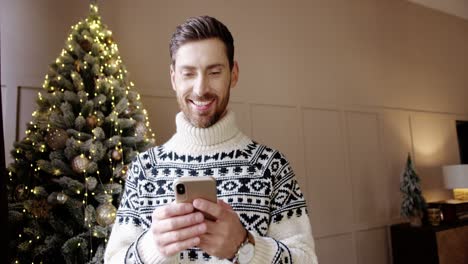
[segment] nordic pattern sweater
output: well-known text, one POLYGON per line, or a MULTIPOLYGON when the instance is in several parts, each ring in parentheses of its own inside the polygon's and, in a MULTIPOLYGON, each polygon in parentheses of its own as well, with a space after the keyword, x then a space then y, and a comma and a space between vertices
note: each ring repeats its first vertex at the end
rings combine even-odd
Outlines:
POLYGON ((218 198, 231 205, 238 215, 242 224, 255 238, 255 256, 251 263, 317 263, 313 239, 305 201, 288 160, 276 150, 254 142, 242 133, 236 125, 234 113, 229 112, 216 124, 208 128, 197 128, 192 126, 180 112, 176 117, 177 132, 168 142, 138 155, 129 167, 124 191, 105 254, 105 262, 113 264, 122 263, 232 263, 226 259, 219 259, 196 248, 187 249, 171 257, 165 257, 159 254, 154 244, 152 234, 149 230, 153 209, 174 201, 173 181, 182 176, 211 176, 216 179, 218 198))

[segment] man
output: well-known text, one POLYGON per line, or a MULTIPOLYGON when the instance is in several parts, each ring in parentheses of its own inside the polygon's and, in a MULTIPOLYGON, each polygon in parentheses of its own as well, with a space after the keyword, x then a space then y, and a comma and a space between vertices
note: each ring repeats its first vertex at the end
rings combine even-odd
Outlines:
POLYGON ((170 41, 170 53, 172 61, 170 68, 171 80, 181 111, 176 117, 177 132, 168 142, 138 155, 130 167, 122 200, 106 251, 105 259, 107 263, 304 263, 317 263, 311 230, 305 202, 289 163, 284 156, 277 151, 252 141, 239 130, 235 123, 234 113, 227 109, 231 87, 235 88, 239 75, 239 67, 234 58, 233 38, 227 27, 213 17, 203 16, 189 19, 177 28, 170 41), (218 203, 196 198, 192 203, 174 203, 173 181, 182 176, 212 176, 217 180, 218 203), (202 211, 216 217, 215 221, 205 219, 202 211))

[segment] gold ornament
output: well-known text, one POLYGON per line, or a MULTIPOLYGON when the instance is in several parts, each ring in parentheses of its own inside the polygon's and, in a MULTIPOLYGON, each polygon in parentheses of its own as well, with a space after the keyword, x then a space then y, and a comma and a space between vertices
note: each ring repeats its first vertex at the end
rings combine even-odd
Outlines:
POLYGON ((68 199, 68 195, 65 194, 61 192, 62 193, 58 193, 56 197, 57 202, 61 204, 65 204, 68 199))
POLYGON ((25 208, 31 212, 32 214, 33 215, 38 218, 46 218, 49 216, 49 212, 51 208, 51 205, 44 199, 40 199, 42 200, 32 200, 30 203, 26 204, 25 203, 25 208))
POLYGON ((91 115, 86 118, 86 122, 88 126, 92 129, 96 127, 97 123, 97 117, 95 115, 91 115))
POLYGON ((104 203, 106 204, 101 204, 96 210, 96 220, 98 224, 104 227, 113 224, 114 221, 116 217, 116 213, 117 209, 110 203, 104 203))
POLYGON ((85 39, 81 41, 80 40, 79 44, 83 50, 87 53, 90 51, 91 51, 92 46, 91 42, 85 39))
POLYGON ((122 156, 122 152, 120 150, 114 149, 111 154, 113 160, 117 161, 121 160, 122 156))
POLYGON ((52 128, 54 129, 50 129, 50 130, 46 137, 46 141, 48 146, 53 150, 63 149, 66 145, 66 142, 68 138, 68 134, 67 133, 64 129, 58 128, 52 128))
POLYGON ((126 166, 125 164, 118 175, 118 177, 123 178, 121 179, 126 180, 128 168, 127 164, 126 166))
POLYGON ((147 129, 144 123, 142 122, 138 122, 136 123, 135 132, 136 136, 140 137, 144 137, 146 133, 147 129))
POLYGON ((88 168, 90 161, 83 155, 82 155, 75 157, 72 161, 72 169, 77 173, 82 173, 88 168))
POLYGON ((94 190, 97 185, 97 183, 98 183, 96 178, 94 177, 89 177, 87 178, 86 179, 86 185, 87 189, 91 191, 94 190))
POLYGON ((114 41, 112 37, 113 36, 108 36, 105 38, 105 42, 108 44, 112 44, 114 41))

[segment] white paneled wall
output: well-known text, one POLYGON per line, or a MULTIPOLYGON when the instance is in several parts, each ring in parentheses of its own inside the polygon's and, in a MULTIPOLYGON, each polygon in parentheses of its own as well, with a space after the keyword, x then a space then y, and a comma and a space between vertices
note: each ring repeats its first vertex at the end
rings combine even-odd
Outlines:
POLYGON ((384 157, 388 170, 388 177, 385 183, 387 186, 389 198, 390 214, 391 219, 398 219, 400 216, 400 212, 401 194, 399 190, 400 176, 402 169, 405 165, 407 153, 412 153, 412 146, 410 124, 410 115, 408 112, 400 111, 383 111, 381 116, 382 122, 384 157))
POLYGON ((303 189, 308 199, 308 203, 312 225, 314 229, 314 235, 318 237, 337 234, 347 233, 351 231, 353 222, 352 193, 349 175, 347 168, 344 129, 340 112, 336 111, 309 109, 303 109, 304 142, 305 152, 306 176, 305 185, 303 189))
POLYGON ((455 164, 459 163, 459 156, 457 144, 456 128, 453 121, 453 118, 448 115, 434 115, 423 113, 411 116, 411 125, 413 133, 413 140, 416 162, 423 179, 422 186, 428 196, 433 200, 442 200, 450 195, 450 191, 439 187, 443 185, 441 174, 442 172, 441 166, 449 164, 455 164))
POLYGON ((346 121, 348 145, 348 150, 352 188, 354 214, 354 223, 359 225, 366 224, 374 224, 388 218, 388 194, 387 186, 385 182, 387 172, 384 168, 379 128, 379 120, 378 115, 374 113, 352 112, 346 112, 346 121))
POLYGON ((354 264, 358 263, 356 257, 355 244, 352 233, 349 233, 341 235, 320 238, 316 239, 316 251, 320 264, 340 264, 338 263, 354 264))
POLYGON ((387 245, 388 238, 387 237, 388 235, 385 228, 375 228, 377 229, 372 229, 358 232, 356 237, 358 249, 358 263, 363 264, 390 264, 389 257, 389 249, 387 245))
MULTIPOLYGON (((317 108, 298 106, 271 105, 241 102, 231 102, 230 107, 236 114, 238 124, 244 132, 255 140, 278 149, 286 155, 292 164, 308 203, 310 217, 320 263, 327 264, 349 263, 370 264, 384 264, 391 263, 390 235, 387 230, 389 225, 403 220, 399 217, 400 201, 399 183, 401 173, 405 165, 407 154, 411 153, 422 181, 425 196, 429 201, 449 198, 451 194, 442 187, 440 166, 458 162, 458 150, 454 120, 464 118, 456 115, 369 107, 317 108)), ((142 96, 144 105, 148 113, 159 144, 165 142, 175 131, 174 116, 179 111, 175 97, 165 94, 160 96, 148 95, 142 96)))

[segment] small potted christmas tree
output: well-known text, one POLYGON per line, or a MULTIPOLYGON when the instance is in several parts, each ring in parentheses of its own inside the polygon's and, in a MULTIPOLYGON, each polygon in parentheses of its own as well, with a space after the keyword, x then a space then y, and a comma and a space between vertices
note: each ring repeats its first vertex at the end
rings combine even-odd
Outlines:
POLYGON ((410 154, 408 153, 406 165, 401 177, 400 190, 403 194, 403 198, 401 206, 401 215, 409 220, 412 226, 421 226, 421 220, 426 209, 427 205, 422 193, 420 184, 420 180, 415 170, 410 154))

